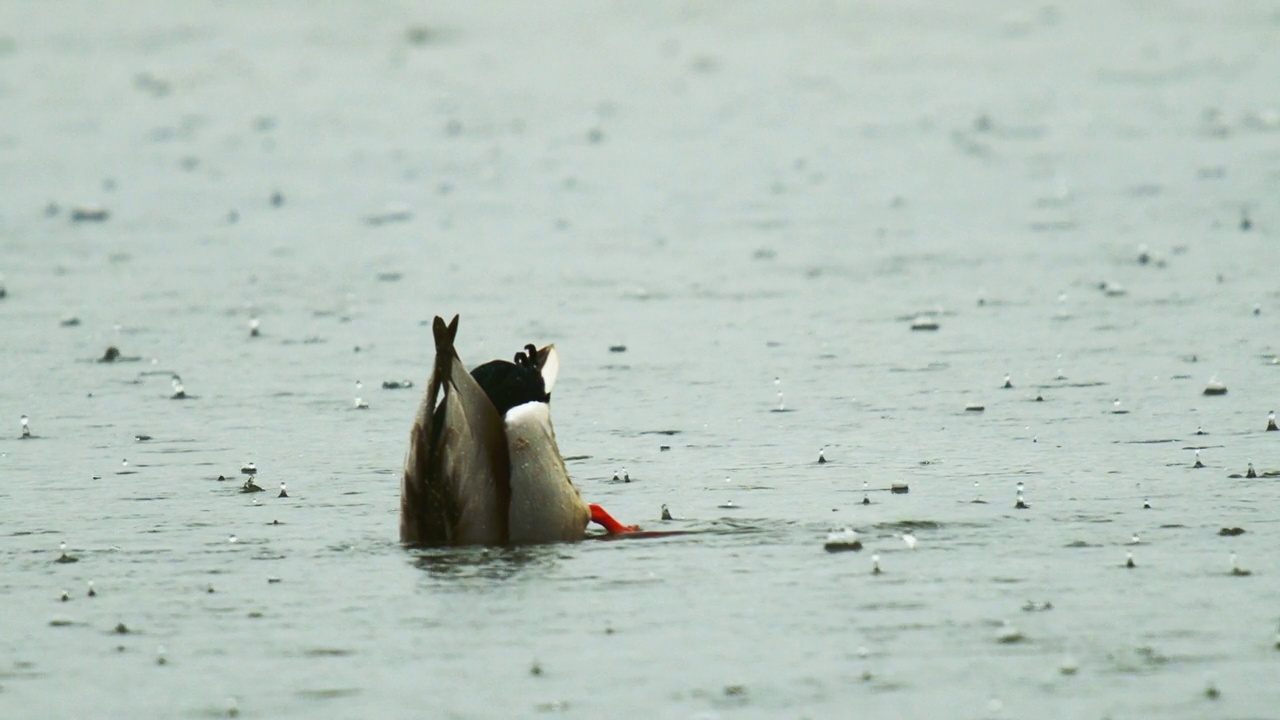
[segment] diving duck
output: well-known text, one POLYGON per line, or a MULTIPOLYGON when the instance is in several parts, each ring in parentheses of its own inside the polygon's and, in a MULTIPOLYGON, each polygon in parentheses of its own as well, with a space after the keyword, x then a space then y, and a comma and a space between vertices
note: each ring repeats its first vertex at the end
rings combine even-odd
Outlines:
POLYGON ((555 347, 526 345, 511 361, 495 360, 467 372, 455 349, 458 315, 447 324, 437 315, 432 327, 436 351, 433 371, 413 425, 402 485, 400 537, 402 542, 433 545, 494 545, 581 540, 590 521, 598 522, 611 534, 635 531, 635 527, 622 525, 597 505, 587 505, 571 481, 557 445, 548 407, 559 365, 555 347))

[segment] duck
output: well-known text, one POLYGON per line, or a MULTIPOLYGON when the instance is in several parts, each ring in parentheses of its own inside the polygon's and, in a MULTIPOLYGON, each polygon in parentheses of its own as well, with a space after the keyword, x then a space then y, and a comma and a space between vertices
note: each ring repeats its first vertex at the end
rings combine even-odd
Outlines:
POLYGON ((559 359, 553 344, 538 348, 529 343, 509 361, 494 360, 467 371, 455 347, 460 316, 455 315, 449 323, 437 315, 432 324, 435 352, 433 370, 412 426, 402 482, 400 542, 418 545, 499 545, 581 541, 589 523, 596 522, 610 534, 634 533, 639 527, 623 525, 598 505, 587 504, 571 480, 557 444, 550 414, 550 397, 559 369, 559 359))

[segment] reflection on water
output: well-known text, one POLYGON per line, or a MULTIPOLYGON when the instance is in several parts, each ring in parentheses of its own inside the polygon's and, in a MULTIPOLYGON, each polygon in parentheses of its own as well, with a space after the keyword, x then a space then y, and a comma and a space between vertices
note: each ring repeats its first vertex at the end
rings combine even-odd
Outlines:
POLYGON ((547 569, 564 559, 564 552, 559 545, 527 545, 491 548, 487 547, 455 547, 411 550, 414 566, 429 573, 433 578, 445 581, 460 581, 464 584, 470 580, 510 580, 524 573, 536 574, 539 570, 547 569))

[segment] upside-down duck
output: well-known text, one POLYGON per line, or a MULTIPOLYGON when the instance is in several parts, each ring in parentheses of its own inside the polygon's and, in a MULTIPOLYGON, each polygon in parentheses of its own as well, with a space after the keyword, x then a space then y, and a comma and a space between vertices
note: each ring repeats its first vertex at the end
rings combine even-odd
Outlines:
POLYGON ((400 541, 427 545, 510 544, 581 540, 590 521, 600 524, 611 534, 635 531, 636 527, 622 525, 597 505, 587 505, 571 481, 557 445, 548 407, 559 365, 555 347, 527 345, 512 361, 494 360, 467 372, 455 349, 458 315, 447 324, 437 315, 432 326, 436 350, 434 368, 412 430, 402 486, 400 541))

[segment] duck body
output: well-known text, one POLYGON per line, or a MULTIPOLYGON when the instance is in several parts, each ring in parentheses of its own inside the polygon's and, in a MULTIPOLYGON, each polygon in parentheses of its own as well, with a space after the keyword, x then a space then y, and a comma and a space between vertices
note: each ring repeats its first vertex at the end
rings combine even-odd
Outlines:
POLYGON ((552 345, 537 350, 531 344, 511 362, 496 360, 467 372, 454 346, 459 321, 456 315, 448 325, 439 316, 432 322, 436 353, 432 375, 413 425, 402 485, 400 536, 402 542, 433 545, 502 544, 582 540, 595 509, 586 504, 571 481, 558 447, 550 417, 549 396, 558 370, 558 358, 552 345))

